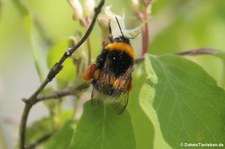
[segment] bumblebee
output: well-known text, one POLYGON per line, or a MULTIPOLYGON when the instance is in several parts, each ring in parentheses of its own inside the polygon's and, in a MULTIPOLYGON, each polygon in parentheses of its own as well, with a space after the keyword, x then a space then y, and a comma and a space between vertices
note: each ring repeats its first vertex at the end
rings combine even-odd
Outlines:
MULTIPOLYGON (((119 23, 118 19, 116 18, 117 23, 121 32, 121 36, 114 38, 109 39, 110 42, 104 46, 102 51, 97 58, 95 64, 90 64, 86 71, 84 72, 83 77, 84 80, 91 80, 93 87, 91 98, 92 103, 95 103, 97 100, 96 93, 99 93, 108 96, 113 99, 113 107, 118 114, 122 114, 128 104, 129 92, 132 87, 132 76, 133 68, 134 64, 135 52, 130 43, 130 38, 124 36, 119 23)), ((111 27, 110 29, 110 35, 111 33, 111 27)))

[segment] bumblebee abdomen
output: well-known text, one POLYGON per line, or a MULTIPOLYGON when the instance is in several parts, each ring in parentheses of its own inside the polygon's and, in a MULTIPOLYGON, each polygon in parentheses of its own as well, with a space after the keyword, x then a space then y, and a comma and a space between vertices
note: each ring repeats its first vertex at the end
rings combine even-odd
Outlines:
POLYGON ((92 81, 92 83, 95 89, 96 89, 100 92, 106 95, 116 97, 120 96, 122 93, 126 93, 129 89, 131 81, 131 77, 128 77, 124 78, 121 76, 117 78, 116 77, 104 72, 101 72, 99 78, 94 78, 92 81))

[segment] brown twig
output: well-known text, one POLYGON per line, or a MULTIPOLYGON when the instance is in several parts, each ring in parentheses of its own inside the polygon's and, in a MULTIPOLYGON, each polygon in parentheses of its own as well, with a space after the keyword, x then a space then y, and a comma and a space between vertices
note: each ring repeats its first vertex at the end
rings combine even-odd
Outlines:
POLYGON ((88 88, 89 86, 89 85, 85 83, 83 84, 82 84, 79 86, 75 88, 66 88, 62 90, 53 92, 53 93, 47 95, 39 96, 38 96, 36 101, 38 102, 50 99, 58 99, 66 96, 71 95, 78 93, 83 90, 88 88))
POLYGON ((144 5, 144 9, 143 11, 139 10, 135 10, 135 13, 139 19, 143 24, 142 29, 142 56, 144 56, 144 54, 148 52, 149 47, 148 43, 149 45, 149 31, 148 16, 148 8, 151 2, 151 0, 144 0, 142 1, 144 5))
POLYGON ((48 83, 52 81, 58 73, 62 70, 64 61, 74 53, 83 43, 88 37, 90 34, 96 22, 98 16, 104 4, 105 0, 101 0, 98 5, 95 9, 95 12, 91 23, 89 27, 84 35, 81 39, 73 48, 69 48, 63 55, 59 61, 52 67, 47 76, 45 80, 40 86, 28 99, 24 99, 25 105, 22 116, 20 126, 20 149, 25 149, 26 137, 26 126, 29 113, 32 107, 37 101, 37 97, 40 93, 46 86, 48 83))
POLYGON ((144 57, 142 56, 137 58, 133 61, 135 62, 133 63, 138 64, 144 60, 144 57))
POLYGON ((143 13, 143 19, 144 25, 142 29, 142 56, 146 53, 148 52, 149 45, 148 47, 149 41, 149 35, 148 22, 148 18, 147 9, 146 7, 143 13))
POLYGON ((37 145, 38 145, 48 140, 53 134, 54 133, 50 133, 46 135, 45 135, 37 140, 37 141, 31 144, 27 147, 24 149, 35 149, 37 145))
POLYGON ((143 29, 142 33, 143 41, 142 45, 143 45, 142 50, 142 54, 143 56, 146 52, 147 54, 148 48, 148 42, 149 36, 148 31, 149 33, 148 28, 148 23, 145 23, 143 29))
POLYGON ((190 50, 176 53, 176 55, 201 55, 205 54, 210 55, 215 55, 219 53, 220 52, 214 49, 206 48, 199 48, 201 49, 190 50))

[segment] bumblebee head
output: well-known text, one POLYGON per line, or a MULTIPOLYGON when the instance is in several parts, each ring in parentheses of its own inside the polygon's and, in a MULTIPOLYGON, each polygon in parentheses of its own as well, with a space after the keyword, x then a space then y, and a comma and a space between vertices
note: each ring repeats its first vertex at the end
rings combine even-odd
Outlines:
POLYGON ((122 42, 128 44, 130 44, 130 42, 129 38, 128 38, 123 35, 118 37, 117 37, 112 41, 115 42, 122 42))
POLYGON ((121 33, 121 36, 117 37, 113 39, 113 42, 122 42, 128 44, 130 44, 130 40, 128 39, 131 39, 125 36, 124 35, 122 31, 121 27, 117 18, 116 16, 115 18, 116 20, 121 33))

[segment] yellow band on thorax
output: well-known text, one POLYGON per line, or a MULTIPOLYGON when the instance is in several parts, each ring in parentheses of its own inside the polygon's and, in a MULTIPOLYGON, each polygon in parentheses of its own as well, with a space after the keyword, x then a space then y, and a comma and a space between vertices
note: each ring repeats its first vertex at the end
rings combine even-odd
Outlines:
POLYGON ((111 43, 106 46, 105 49, 111 51, 122 51, 127 53, 127 54, 133 58, 135 58, 135 52, 131 46, 129 44, 121 42, 113 42, 115 43, 111 43))

